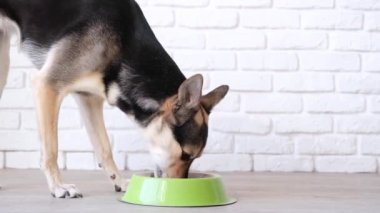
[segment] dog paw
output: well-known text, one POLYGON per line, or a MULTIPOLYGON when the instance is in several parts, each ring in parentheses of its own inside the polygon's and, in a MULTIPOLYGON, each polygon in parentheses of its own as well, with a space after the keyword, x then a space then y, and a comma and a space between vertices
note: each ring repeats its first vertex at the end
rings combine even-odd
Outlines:
POLYGON ((121 179, 118 181, 119 182, 115 184, 115 191, 118 192, 125 192, 129 183, 129 179, 121 179))
POLYGON ((60 185, 54 186, 51 191, 52 196, 56 198, 82 198, 83 196, 75 185, 71 184, 62 184, 60 185))

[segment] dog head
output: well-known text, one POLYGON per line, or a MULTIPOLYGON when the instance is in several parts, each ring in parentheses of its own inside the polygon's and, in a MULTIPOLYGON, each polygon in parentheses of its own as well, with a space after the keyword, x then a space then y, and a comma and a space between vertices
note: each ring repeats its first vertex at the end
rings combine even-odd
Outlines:
POLYGON ((146 129, 146 132, 151 142, 149 148, 158 172, 157 176, 175 178, 186 178, 190 167, 193 161, 201 155, 206 144, 208 133, 208 117, 213 107, 223 99, 229 90, 228 86, 221 86, 215 89, 206 95, 202 96, 203 77, 200 75, 196 75, 183 82, 179 89, 177 94, 167 99, 160 108, 160 112, 156 118, 150 122, 146 129))

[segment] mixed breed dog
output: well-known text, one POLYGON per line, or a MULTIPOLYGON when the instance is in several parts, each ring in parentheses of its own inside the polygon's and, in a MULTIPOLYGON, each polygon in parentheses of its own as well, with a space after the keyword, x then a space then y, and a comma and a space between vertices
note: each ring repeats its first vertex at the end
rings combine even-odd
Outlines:
POLYGON ((66 95, 72 94, 80 107, 80 111, 100 165, 114 185, 117 192, 126 190, 127 181, 120 175, 114 162, 103 118, 103 105, 104 101, 117 107, 136 121, 150 141, 149 149, 156 167, 154 173, 155 177, 187 178, 192 161, 201 155, 206 144, 208 132, 208 118, 213 107, 221 101, 229 90, 228 86, 221 86, 202 96, 203 79, 201 75, 196 75, 186 79, 176 64, 157 40, 137 3, 133 0, 67 0, 63 1, 49 0, 0 0, 0 97, 5 85, 9 69, 10 55, 9 57, 11 35, 16 35, 19 39, 22 50, 26 52, 34 64, 39 70, 33 78, 33 82, 41 142, 41 167, 47 179, 49 188, 53 196, 59 198, 75 198, 83 196, 75 185, 63 183, 57 163, 58 142, 57 131, 57 122, 61 102, 66 95))

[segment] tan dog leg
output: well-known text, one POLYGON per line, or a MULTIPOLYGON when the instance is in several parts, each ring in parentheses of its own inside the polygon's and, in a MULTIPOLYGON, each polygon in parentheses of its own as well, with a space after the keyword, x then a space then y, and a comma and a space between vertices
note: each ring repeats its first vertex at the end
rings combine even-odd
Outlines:
POLYGON ((101 98, 96 96, 84 94, 75 94, 74 96, 80 108, 87 131, 94 148, 96 155, 97 159, 104 170, 108 176, 115 186, 116 191, 126 191, 127 182, 120 174, 113 159, 111 146, 110 145, 109 138, 107 134, 104 122, 103 113, 103 104, 104 100, 101 98))
POLYGON ((57 133, 58 117, 60 105, 65 94, 60 94, 56 88, 48 82, 42 73, 38 73, 33 80, 35 88, 35 94, 36 106, 39 124, 39 131, 42 142, 41 151, 41 167, 45 174, 53 197, 62 198, 68 197, 73 198, 82 197, 82 195, 75 186, 76 185, 62 183, 61 177, 57 163, 58 151, 58 140, 57 133))

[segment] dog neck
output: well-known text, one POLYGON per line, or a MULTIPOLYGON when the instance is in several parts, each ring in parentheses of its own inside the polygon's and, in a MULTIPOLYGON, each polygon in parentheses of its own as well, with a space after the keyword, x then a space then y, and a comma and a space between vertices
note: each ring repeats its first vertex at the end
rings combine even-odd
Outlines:
POLYGON ((185 77, 175 63, 158 42, 152 43, 151 46, 144 47, 146 51, 138 51, 139 56, 127 58, 120 62, 112 64, 105 72, 104 83, 106 90, 106 96, 109 103, 116 106, 127 114, 132 115, 139 124, 146 127, 155 117, 164 102, 169 98, 177 94, 179 86, 187 79, 185 77), (147 54, 144 52, 152 52, 151 48, 155 50, 155 54, 147 54))

